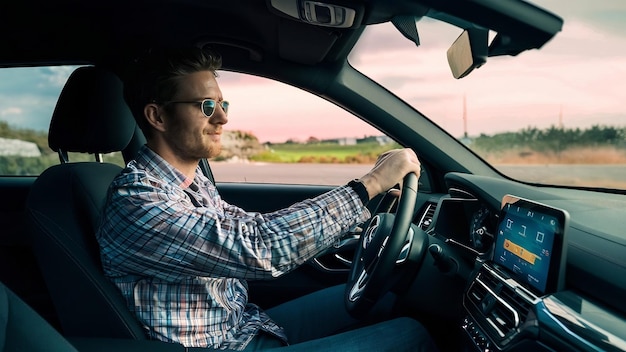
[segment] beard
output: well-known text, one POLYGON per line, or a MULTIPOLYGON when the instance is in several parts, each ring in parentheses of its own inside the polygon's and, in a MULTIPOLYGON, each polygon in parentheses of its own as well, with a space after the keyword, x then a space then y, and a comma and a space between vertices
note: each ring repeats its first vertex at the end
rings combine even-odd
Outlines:
POLYGON ((209 159, 218 156, 222 149, 221 141, 213 141, 213 135, 202 134, 202 135, 191 137, 187 136, 188 139, 181 141, 179 140, 177 144, 179 147, 178 149, 179 155, 187 158, 197 160, 205 158, 209 159))
POLYGON ((167 142, 180 158, 187 160, 192 160, 197 161, 205 158, 209 159, 218 156, 221 152, 222 148, 221 139, 221 135, 215 135, 215 129, 221 129, 221 127, 210 126, 214 128, 207 127, 200 131, 183 125, 176 124, 171 126, 171 130, 166 135, 167 142))
POLYGON ((208 149, 205 158, 207 158, 207 159, 216 157, 221 153, 222 147, 221 140, 220 142, 214 143, 212 143, 208 149))

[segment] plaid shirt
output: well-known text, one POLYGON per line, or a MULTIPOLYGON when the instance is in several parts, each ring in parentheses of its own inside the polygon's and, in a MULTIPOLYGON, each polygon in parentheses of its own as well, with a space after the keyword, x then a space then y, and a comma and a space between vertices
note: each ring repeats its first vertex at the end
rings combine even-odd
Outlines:
POLYGON ((351 187, 342 186, 315 198, 295 204, 288 208, 268 214, 247 212, 222 200, 213 184, 198 169, 193 180, 187 178, 144 145, 139 154, 113 182, 110 188, 102 222, 97 234, 104 271, 121 291, 130 309, 144 325, 152 338, 192 346, 237 349, 244 349, 260 329, 287 341, 283 329, 275 324, 260 308, 248 302, 247 279, 265 279, 277 277, 290 271, 321 253, 340 238, 351 226, 368 218, 370 214, 351 187))

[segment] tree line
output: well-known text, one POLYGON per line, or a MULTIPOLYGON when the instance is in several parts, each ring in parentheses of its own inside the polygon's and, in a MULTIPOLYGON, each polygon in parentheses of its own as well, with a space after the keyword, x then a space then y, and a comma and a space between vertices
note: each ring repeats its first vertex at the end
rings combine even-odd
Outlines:
POLYGON ((505 149, 526 148, 539 152, 557 152, 571 148, 582 147, 612 146, 618 148, 622 148, 626 149, 626 127, 619 128, 619 127, 595 125, 587 129, 573 128, 568 129, 553 126, 544 130, 533 127, 529 127, 517 132, 507 132, 490 135, 483 134, 471 140, 471 147, 489 152, 501 150, 505 149))

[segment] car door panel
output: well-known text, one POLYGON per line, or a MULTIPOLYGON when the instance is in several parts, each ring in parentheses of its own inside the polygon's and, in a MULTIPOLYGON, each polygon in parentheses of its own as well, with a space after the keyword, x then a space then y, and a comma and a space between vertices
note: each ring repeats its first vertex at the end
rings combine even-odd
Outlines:
POLYGON ((56 317, 48 293, 32 250, 32 241, 26 229, 25 218, 25 202, 31 186, 36 177, 2 176, 0 180, 0 193, 2 200, 0 207, 0 280, 41 315, 53 325, 57 324, 56 317))
POLYGON ((23 293, 25 290, 15 285, 24 285, 24 282, 18 278, 25 275, 30 276, 29 271, 31 269, 32 253, 29 253, 29 248, 31 244, 30 238, 25 228, 24 220, 25 200, 27 196, 34 178, 12 177, 0 177, 0 193, 2 196, 2 202, 0 202, 0 227, 2 230, 0 233, 0 261, 2 268, 0 279, 3 282, 12 290, 18 294, 23 293))
MULTIPOLYGON (((334 285, 345 283, 350 268, 349 263, 353 255, 355 243, 352 241, 341 248, 330 250, 324 255, 279 278, 271 280, 255 281, 249 282, 251 301, 265 308, 273 306, 308 293, 334 285)), ((223 199, 248 211, 254 211, 265 213, 285 208, 299 201, 314 197, 332 189, 331 186, 291 185, 275 184, 218 183, 217 187, 223 199)))

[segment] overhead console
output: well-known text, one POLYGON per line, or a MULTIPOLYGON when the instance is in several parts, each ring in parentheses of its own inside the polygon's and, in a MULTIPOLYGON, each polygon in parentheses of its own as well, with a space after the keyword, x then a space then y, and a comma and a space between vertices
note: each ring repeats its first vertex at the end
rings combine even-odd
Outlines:
POLYGON ((564 289, 567 240, 566 232, 569 216, 566 211, 532 201, 509 195, 503 198, 493 242, 493 249, 487 257, 477 259, 478 267, 463 297, 463 304, 467 312, 462 328, 466 331, 468 338, 478 351, 517 350, 532 350, 537 351, 550 350, 537 343, 540 324, 538 320, 539 311, 544 311, 544 299, 564 289))
POLYGON ((268 0, 270 8, 285 16, 318 26, 341 28, 351 28, 359 25, 362 15, 362 5, 353 3, 346 5, 337 2, 339 0, 327 1, 299 0, 268 0))

